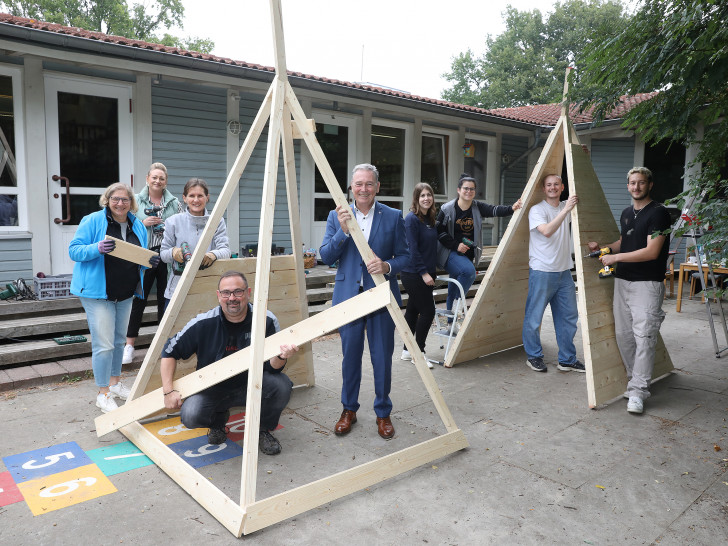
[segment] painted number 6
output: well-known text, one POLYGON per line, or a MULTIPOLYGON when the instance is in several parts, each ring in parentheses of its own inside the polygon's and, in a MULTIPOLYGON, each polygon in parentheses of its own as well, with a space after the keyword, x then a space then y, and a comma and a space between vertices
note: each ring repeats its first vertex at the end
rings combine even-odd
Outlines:
POLYGON ((39 495, 46 498, 58 496, 70 493, 78 488, 80 482, 87 486, 90 486, 96 483, 97 479, 92 477, 88 477, 57 484, 41 491, 39 495))
POLYGON ((25 462, 22 466, 23 469, 30 470, 38 469, 50 466, 59 462, 63 456, 70 460, 76 456, 71 452, 65 452, 48 456, 44 457, 49 461, 41 464, 36 464, 36 460, 32 460, 25 462))

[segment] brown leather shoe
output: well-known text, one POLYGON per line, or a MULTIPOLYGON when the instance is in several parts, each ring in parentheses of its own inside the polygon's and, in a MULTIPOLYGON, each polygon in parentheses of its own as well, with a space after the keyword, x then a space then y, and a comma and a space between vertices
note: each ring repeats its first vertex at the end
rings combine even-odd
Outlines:
POLYGON ((356 412, 349 410, 344 409, 339 419, 335 425, 334 429, 335 435, 344 435, 350 432, 352 425, 357 422, 356 412))
POLYGON ((378 433, 381 437, 385 439, 389 439, 393 437, 395 432, 394 428, 391 421, 390 417, 383 418, 377 417, 376 421, 378 429, 378 433))

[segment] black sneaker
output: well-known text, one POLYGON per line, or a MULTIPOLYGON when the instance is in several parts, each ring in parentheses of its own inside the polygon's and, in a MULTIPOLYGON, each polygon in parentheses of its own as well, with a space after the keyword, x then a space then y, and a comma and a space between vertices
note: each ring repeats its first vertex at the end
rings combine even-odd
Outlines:
POLYGON ((558 362, 557 368, 562 371, 571 371, 586 372, 584 364, 577 360, 573 363, 569 364, 558 362))
POLYGON ((261 452, 267 455, 275 455, 281 452, 281 445, 275 437, 271 433, 267 431, 261 430, 259 433, 259 448, 261 452))
POLYGON ((540 356, 536 358, 527 358, 527 365, 535 371, 540 372, 547 372, 547 368, 543 360, 540 356))
POLYGON ((208 437, 208 443, 212 445, 218 445, 224 443, 227 439, 227 432, 226 428, 212 428, 208 430, 207 439, 208 437))

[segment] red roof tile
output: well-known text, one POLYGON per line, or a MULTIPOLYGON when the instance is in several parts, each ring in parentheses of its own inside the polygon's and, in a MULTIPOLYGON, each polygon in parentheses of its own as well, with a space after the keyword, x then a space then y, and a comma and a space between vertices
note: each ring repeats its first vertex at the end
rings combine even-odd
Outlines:
MULTIPOLYGON (((526 106, 514 108, 485 109, 437 99, 429 98, 367 84, 349 82, 306 74, 300 72, 288 71, 290 76, 377 93, 428 104, 505 119, 532 124, 554 126, 560 115, 560 104, 526 106)), ((133 39, 51 23, 0 13, 0 23, 31 28, 37 30, 69 35, 80 38, 105 42, 124 46, 157 51, 165 54, 181 56, 269 72, 276 72, 273 67, 231 59, 133 39)), ((635 105, 654 94, 641 94, 633 97, 626 98, 609 119, 618 118, 635 105)), ((579 114, 573 108, 571 114, 573 123, 591 122, 591 116, 587 113, 579 114)))

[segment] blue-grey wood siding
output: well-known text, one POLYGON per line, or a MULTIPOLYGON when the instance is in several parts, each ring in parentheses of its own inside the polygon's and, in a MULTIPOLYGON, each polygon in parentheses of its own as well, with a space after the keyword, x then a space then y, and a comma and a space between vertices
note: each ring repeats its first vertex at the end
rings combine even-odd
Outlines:
POLYGON ((27 238, 19 238, 17 239, 0 239, 0 291, 4 290, 6 284, 19 278, 23 278, 32 287, 34 274, 32 268, 31 239, 27 238))
POLYGON ((593 165, 610 207, 614 220, 618 225, 622 210, 631 204, 631 199, 627 189, 627 182, 626 175, 633 166, 634 158, 634 138, 628 139, 593 139, 591 147, 591 157, 593 165))
MULTIPOLYGON (((192 177, 204 178, 209 185, 211 198, 207 209, 211 211, 223 187, 227 174, 227 120, 226 89, 180 82, 163 80, 158 84, 152 85, 152 161, 164 163, 168 170, 168 189, 181 200, 185 183, 192 177)), ((135 188, 138 192, 143 186, 145 173, 135 173, 135 188)))
MULTIPOLYGON (((523 158, 520 162, 514 165, 506 172, 504 194, 501 200, 500 204, 511 205, 520 197, 528 181, 529 172, 528 169, 528 158, 523 158)), ((509 135, 503 135, 501 143, 501 155, 508 155, 513 161, 528 149, 528 138, 509 135)), ((498 241, 494 241, 490 244, 497 244, 500 240, 507 227, 510 217, 502 218, 501 225, 501 229, 498 241)), ((500 185, 500 179, 496 182, 500 185)))
MULTIPOLYGON (((242 247, 250 243, 257 243, 259 232, 263 182, 265 166, 268 129, 267 124, 242 175, 240 187, 240 242, 242 247)), ((284 247, 287 254, 292 251, 282 151, 279 158, 273 233, 272 242, 279 247, 284 247)), ((240 93, 240 121, 243 126, 240 137, 241 147, 265 96, 249 93, 240 93)), ((300 178, 300 140, 294 140, 294 147, 296 162, 296 180, 300 178)), ((302 222, 311 220, 302 218, 302 222)))

